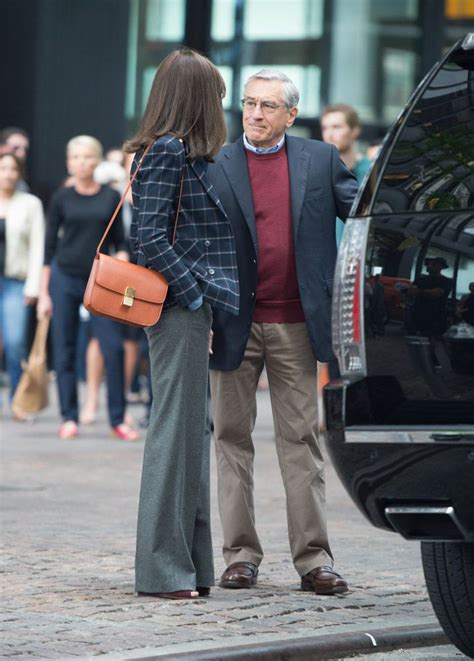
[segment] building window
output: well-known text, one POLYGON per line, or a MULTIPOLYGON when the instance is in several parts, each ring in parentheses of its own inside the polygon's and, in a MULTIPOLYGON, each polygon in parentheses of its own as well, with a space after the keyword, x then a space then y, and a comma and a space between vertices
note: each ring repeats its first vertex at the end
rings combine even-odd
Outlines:
POLYGON ((322 33, 323 3, 316 0, 293 0, 290 8, 287 0, 247 0, 245 7, 243 30, 244 38, 249 41, 255 41, 264 40, 269 41, 292 40, 319 38, 322 33))
MULTIPOLYGON (((197 33, 210 24, 210 56, 220 70, 226 83, 227 94, 224 100, 230 139, 234 139, 241 131, 240 99, 246 77, 262 68, 277 68, 288 74, 299 88, 301 96, 298 119, 294 131, 313 137, 320 137, 318 117, 324 105, 343 102, 353 105, 359 113, 367 130, 367 137, 378 138, 401 110, 421 77, 421 59, 434 35, 423 31, 424 0, 290 0, 213 0, 211 16, 198 16, 197 33)), ((191 5, 189 0, 128 0, 130 5, 129 52, 127 80, 126 116, 132 131, 144 109, 154 73, 161 60, 172 50, 183 44, 185 37, 186 11, 191 5)), ((474 30, 473 0, 440 0, 432 5, 436 14, 444 14, 443 40, 447 48, 465 33, 474 30)))
POLYGON ((125 114, 128 121, 131 134, 135 129, 138 118, 143 114, 156 70, 160 62, 174 49, 182 45, 184 38, 186 4, 185 0, 129 0, 130 11, 128 55, 127 88, 125 106, 125 114))
POLYGON ((183 40, 184 36, 185 0, 147 0, 146 8, 145 27, 145 37, 147 41, 152 42, 162 41, 179 42, 183 40))

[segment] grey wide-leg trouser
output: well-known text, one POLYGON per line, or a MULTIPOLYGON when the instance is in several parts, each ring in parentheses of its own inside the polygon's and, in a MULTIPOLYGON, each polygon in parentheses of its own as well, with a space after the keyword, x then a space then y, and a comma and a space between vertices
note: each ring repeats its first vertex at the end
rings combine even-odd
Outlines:
POLYGON ((317 366, 311 347, 305 323, 253 323, 242 363, 238 369, 231 371, 211 370, 211 388, 214 413, 214 434, 217 462, 219 508, 224 537, 223 553, 227 565, 246 561, 259 565, 263 557, 263 551, 256 531, 253 495, 253 474, 254 448, 252 436, 256 418, 256 391, 259 377, 265 364, 268 377, 277 453, 286 494, 289 541, 295 568, 301 576, 319 566, 332 565, 333 561, 327 535, 324 466, 324 461, 318 438, 317 395, 317 366))
POLYGON ((174 306, 163 313, 158 324, 146 330, 149 345, 153 400, 145 447, 139 508, 136 556, 136 591, 141 592, 167 592, 181 590, 193 590, 198 586, 210 586, 214 584, 213 557, 210 524, 209 465, 209 434, 206 430, 208 367, 208 338, 212 317, 211 307, 206 304, 194 312, 174 306))

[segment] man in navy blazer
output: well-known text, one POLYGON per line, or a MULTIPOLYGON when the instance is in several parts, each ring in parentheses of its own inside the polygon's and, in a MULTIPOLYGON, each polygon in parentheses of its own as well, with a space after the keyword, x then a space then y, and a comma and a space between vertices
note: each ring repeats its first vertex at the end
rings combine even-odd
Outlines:
POLYGON ((276 446, 287 499, 288 532, 293 561, 303 589, 320 594, 335 594, 347 591, 347 582, 333 570, 333 559, 328 540, 326 522, 324 462, 318 439, 317 398, 317 361, 331 362, 330 300, 336 256, 335 220, 347 218, 357 189, 356 179, 340 160, 336 147, 320 142, 285 135, 296 119, 299 93, 292 81, 280 71, 263 70, 248 79, 242 101, 244 135, 235 143, 224 147, 208 170, 208 176, 232 224, 235 236, 240 286, 240 315, 236 317, 217 310, 213 322, 214 340, 210 366, 218 476, 219 505, 224 536, 223 552, 227 567, 219 585, 228 588, 249 588, 256 584, 263 552, 256 532, 253 499, 253 448, 252 433, 256 416, 256 390, 260 373, 266 367, 273 412, 276 446))

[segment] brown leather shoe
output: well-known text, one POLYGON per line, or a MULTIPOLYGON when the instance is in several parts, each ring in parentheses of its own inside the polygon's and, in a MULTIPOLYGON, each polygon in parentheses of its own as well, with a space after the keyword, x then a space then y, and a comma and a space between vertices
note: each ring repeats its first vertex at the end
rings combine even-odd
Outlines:
POLYGON ((219 583, 220 587, 235 589, 250 588, 256 585, 258 574, 258 569, 255 564, 248 562, 237 562, 228 566, 222 575, 219 583))
POLYGON ((348 586, 345 580, 329 566, 321 566, 315 568, 301 578, 301 589, 305 591, 310 591, 320 595, 334 595, 344 593, 348 591, 348 586))

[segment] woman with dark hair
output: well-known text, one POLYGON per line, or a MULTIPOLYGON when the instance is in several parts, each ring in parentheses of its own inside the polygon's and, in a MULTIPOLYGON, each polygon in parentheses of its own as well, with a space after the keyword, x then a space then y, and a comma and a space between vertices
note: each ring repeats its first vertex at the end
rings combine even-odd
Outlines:
POLYGON ((173 52, 162 62, 155 76, 147 106, 137 135, 127 146, 128 152, 136 152, 134 171, 145 148, 149 146, 133 185, 133 218, 131 228, 131 247, 138 263, 161 272, 170 285, 161 320, 146 330, 149 344, 153 401, 145 448, 138 521, 136 564, 136 589, 139 594, 174 599, 207 596, 214 582, 209 503, 209 435, 206 431, 208 361, 212 306, 236 315, 239 309, 239 286, 233 234, 229 220, 206 175, 208 161, 215 156, 225 140, 225 125, 222 107, 225 85, 216 67, 205 57, 190 49, 181 49, 173 52), (178 206, 175 242, 173 237, 178 206))
MULTIPOLYGON (((10 385, 10 399, 13 397, 22 372, 21 361, 25 356, 28 307, 35 303, 39 294, 41 273, 43 260, 44 228, 45 224, 42 203, 37 197, 25 192, 18 191, 18 184, 22 177, 23 167, 21 160, 13 153, 0 154, 0 344, 3 348, 10 385)), ((21 419, 18 413, 14 417, 21 419)))

